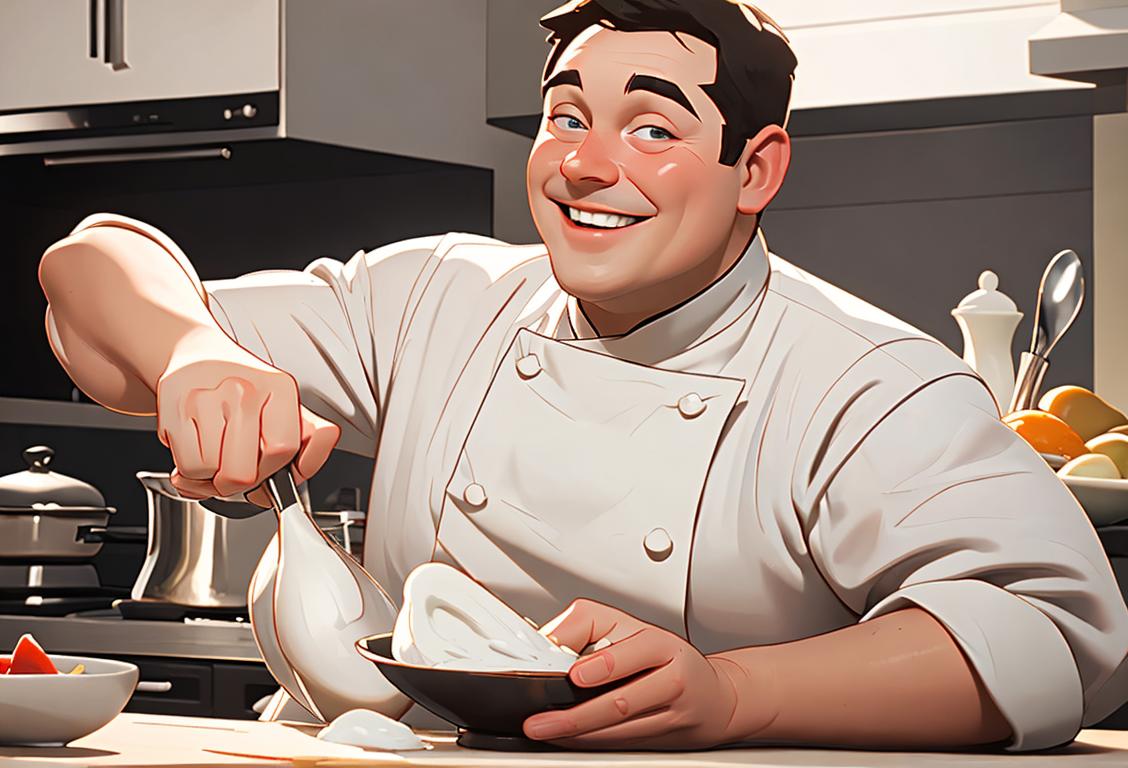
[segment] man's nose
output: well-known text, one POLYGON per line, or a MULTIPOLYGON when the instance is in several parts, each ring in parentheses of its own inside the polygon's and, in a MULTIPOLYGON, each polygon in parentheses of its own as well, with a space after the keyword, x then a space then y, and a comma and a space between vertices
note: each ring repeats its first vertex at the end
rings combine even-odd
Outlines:
POLYGON ((579 147, 566 155, 561 164, 561 172, 568 181, 574 184, 589 184, 603 186, 613 186, 620 177, 620 169, 614 162, 599 139, 593 134, 589 133, 579 147))

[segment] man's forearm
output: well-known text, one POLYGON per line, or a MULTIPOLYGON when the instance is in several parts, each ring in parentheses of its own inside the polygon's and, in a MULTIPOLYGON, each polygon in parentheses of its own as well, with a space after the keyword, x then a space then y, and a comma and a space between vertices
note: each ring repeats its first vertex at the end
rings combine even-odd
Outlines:
POLYGON ((207 309, 196 275, 151 239, 127 229, 101 225, 75 234, 50 247, 41 261, 40 278, 49 302, 49 322, 53 322, 58 337, 51 339, 57 355, 75 382, 94 399, 114 409, 135 413, 153 413, 156 383, 180 341, 193 336, 218 344, 229 343, 207 309))
POLYGON ((939 622, 923 610, 912 607, 830 633, 779 645, 739 649, 710 656, 716 668, 724 672, 736 688, 738 704, 730 725, 730 741, 748 740, 821 745, 940 748, 978 745, 1006 740, 1012 731, 953 639, 939 622), (764 725, 762 703, 744 707, 738 702, 762 702, 765 696, 776 702, 770 722, 764 725))

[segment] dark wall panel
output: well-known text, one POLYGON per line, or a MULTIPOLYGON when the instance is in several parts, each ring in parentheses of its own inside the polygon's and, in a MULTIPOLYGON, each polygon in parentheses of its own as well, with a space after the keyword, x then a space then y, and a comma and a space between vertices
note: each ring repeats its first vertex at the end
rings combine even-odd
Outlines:
POLYGON ((778 209, 952 198, 980 197, 1092 189, 1092 118, 1087 116, 954 127, 800 138, 793 141, 793 159, 785 185, 772 207, 778 209))
POLYGON ((230 160, 43 168, 36 158, 0 159, 0 226, 6 277, 0 283, 0 321, 9 355, 21 364, 0 367, 0 396, 69 399, 72 386, 50 353, 42 327, 46 303, 37 281, 37 263, 44 250, 90 213, 108 211, 142 219, 164 230, 182 247, 204 279, 227 277, 266 268, 301 268, 321 255, 345 259, 360 249, 370 249, 395 240, 450 231, 492 232, 492 172, 481 169, 424 162, 294 142, 270 142, 260 145, 237 145, 230 160))
MULTIPOLYGON (((1091 245, 1091 196, 1085 192, 780 211, 765 217, 764 230, 772 251, 803 268, 875 304, 942 341, 958 353, 962 352, 961 334, 949 311, 973 289, 981 270, 992 269, 1000 276, 1000 287, 1013 298, 1025 314, 1016 335, 1015 354, 1029 345, 1037 287, 1046 263, 1060 248, 1071 247, 1080 254, 1088 274, 1092 274, 1091 245)), ((1092 312, 1086 309, 1054 354, 1046 381, 1047 388, 1064 382, 1092 386, 1092 312)))
MULTIPOLYGON (((1089 116, 971 126, 801 138, 794 141, 793 165, 783 191, 765 215, 764 228, 771 249, 779 255, 893 313, 961 352, 963 340, 949 311, 975 287, 980 271, 990 268, 999 274, 1002 287, 1026 314, 1016 335, 1015 354, 1028 346, 1040 277, 1050 258, 1061 249, 1074 248, 1092 276, 1092 130, 1089 116)), ((1092 386, 1093 329, 1091 283, 1082 315, 1054 354, 1045 387, 1068 383, 1092 386)))

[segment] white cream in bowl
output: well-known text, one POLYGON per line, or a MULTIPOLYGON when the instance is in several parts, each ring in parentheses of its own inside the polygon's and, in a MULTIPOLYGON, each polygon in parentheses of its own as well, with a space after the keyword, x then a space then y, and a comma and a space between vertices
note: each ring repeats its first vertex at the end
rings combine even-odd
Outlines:
POLYGON ((463 572, 442 563, 426 563, 413 570, 404 584, 404 602, 395 624, 392 643, 392 654, 397 661, 420 666, 477 671, 545 671, 566 672, 577 657, 575 653, 552 642, 506 604, 463 572))

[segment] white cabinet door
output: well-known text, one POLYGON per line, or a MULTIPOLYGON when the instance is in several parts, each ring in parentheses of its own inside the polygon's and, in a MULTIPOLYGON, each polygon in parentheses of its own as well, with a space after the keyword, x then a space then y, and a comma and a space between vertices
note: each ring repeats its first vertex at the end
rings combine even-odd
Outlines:
POLYGON ((74 100, 76 89, 72 82, 78 72, 98 69, 97 59, 90 56, 92 43, 97 37, 97 30, 91 31, 91 21, 96 22, 96 14, 91 14, 89 0, 55 0, 45 3, 40 0, 4 0, 0 5, 0 110, 68 103, 74 100), (66 93, 66 100, 58 98, 66 93))
POLYGON ((14 0, 0 1, 0 111, 5 111, 99 103, 180 98, 277 90, 279 86, 279 0, 14 0))
POLYGON ((1058 0, 801 0, 762 0, 756 4, 772 17, 786 32, 806 28, 851 24, 869 21, 876 21, 970 13, 1009 9, 1019 6, 1058 6, 1058 0))

